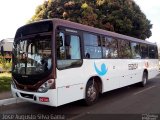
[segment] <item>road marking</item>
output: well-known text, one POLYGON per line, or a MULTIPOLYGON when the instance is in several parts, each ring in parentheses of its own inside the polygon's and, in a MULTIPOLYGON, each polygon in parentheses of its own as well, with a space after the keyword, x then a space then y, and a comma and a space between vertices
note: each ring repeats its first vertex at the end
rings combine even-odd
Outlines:
POLYGON ((146 91, 151 89, 157 86, 152 86, 150 87, 149 87, 138 92, 134 93, 134 95, 136 95, 146 91))

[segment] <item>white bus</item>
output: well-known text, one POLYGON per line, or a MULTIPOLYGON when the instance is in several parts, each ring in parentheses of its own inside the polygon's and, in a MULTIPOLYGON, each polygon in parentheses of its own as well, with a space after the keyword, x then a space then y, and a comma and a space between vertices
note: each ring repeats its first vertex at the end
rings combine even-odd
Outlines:
POLYGON ((138 83, 142 86, 145 86, 148 80, 158 75, 158 53, 156 44, 151 43, 146 41, 123 35, 80 24, 64 20, 53 18, 55 19, 41 21, 23 26, 18 29, 15 36, 13 48, 13 63, 12 74, 13 78, 11 88, 14 97, 18 97, 31 102, 52 106, 58 106, 75 101, 83 99, 89 106, 97 101, 99 94, 133 84, 138 83))

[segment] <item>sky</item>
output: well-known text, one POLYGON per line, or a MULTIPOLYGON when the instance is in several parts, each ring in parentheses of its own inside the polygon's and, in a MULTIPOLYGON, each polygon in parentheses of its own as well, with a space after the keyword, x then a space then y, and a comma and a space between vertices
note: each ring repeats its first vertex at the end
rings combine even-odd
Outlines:
POLYGON ((153 24, 151 31, 152 31, 152 36, 148 39, 147 40, 151 42, 156 42, 160 47, 160 0, 134 0, 140 7, 140 8, 145 15, 146 15, 147 19, 148 19, 152 22, 150 23, 153 24))
POLYGON ((14 38, 16 31, 20 26, 25 25, 30 18, 34 15, 36 7, 39 5, 40 5, 46 0, 0 0, 0 40, 7 38, 14 38))
MULTIPOLYGON (((0 0, 0 36, 0 40, 7 38, 14 38, 16 31, 19 27, 23 25, 34 15, 36 7, 44 2, 46 0, 0 0)), ((140 7, 143 12, 146 16, 151 22, 152 25, 153 23, 153 28, 151 29, 152 33, 152 36, 148 39, 147 40, 151 42, 155 42, 160 45, 160 0, 134 0, 140 7)))

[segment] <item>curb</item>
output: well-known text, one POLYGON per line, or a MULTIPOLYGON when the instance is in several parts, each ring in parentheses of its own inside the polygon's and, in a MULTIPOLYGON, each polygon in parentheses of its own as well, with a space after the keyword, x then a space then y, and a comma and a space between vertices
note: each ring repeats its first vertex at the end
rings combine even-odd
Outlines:
POLYGON ((25 102, 25 101, 19 98, 8 98, 10 99, 6 99, 0 100, 0 106, 7 105, 9 105, 17 103, 25 102))

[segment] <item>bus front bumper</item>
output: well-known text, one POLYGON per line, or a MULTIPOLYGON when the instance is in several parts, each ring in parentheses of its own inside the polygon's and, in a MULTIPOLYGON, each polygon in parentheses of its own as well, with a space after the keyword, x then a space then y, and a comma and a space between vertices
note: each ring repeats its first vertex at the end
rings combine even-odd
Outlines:
POLYGON ((23 100, 39 104, 47 105, 57 107, 57 90, 55 89, 49 89, 47 92, 43 93, 34 92, 30 92, 19 90, 14 88, 12 84, 11 86, 11 89, 13 97, 23 99, 23 100))

